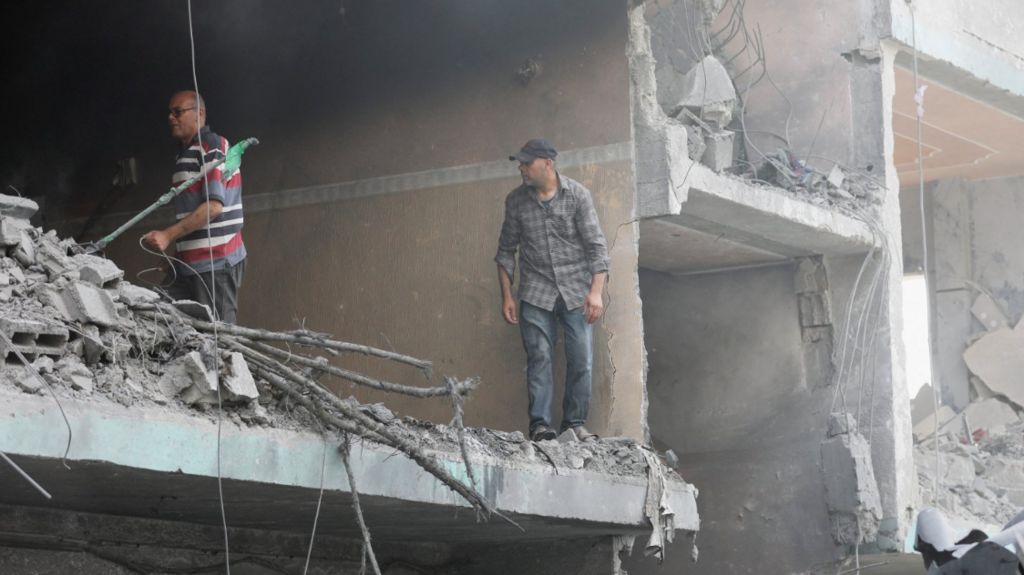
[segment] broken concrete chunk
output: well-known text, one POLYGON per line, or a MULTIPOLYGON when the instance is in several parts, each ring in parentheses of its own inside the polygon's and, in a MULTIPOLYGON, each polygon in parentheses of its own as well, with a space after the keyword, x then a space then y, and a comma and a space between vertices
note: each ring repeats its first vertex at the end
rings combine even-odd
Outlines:
MULTIPOLYGON (((821 444, 822 467, 826 490, 826 499, 835 542, 844 545, 851 545, 874 540, 879 528, 882 515, 880 496, 873 471, 870 444, 858 433, 853 432, 833 436, 821 444)), ((851 423, 852 418, 832 418, 840 422, 846 419, 846 426, 851 423)))
POLYGON ((1002 328, 991 332, 980 339, 967 349, 963 356, 968 368, 984 382, 994 393, 1003 395, 1019 407, 1024 407, 1024 335, 1024 331, 1002 328))
POLYGON ((225 367, 226 372, 221 381, 231 400, 249 399, 248 400, 259 398, 259 394, 255 385, 255 381, 242 354, 238 352, 232 352, 226 356, 225 367))
POLYGON ((0 356, 6 364, 21 364, 16 352, 19 352, 30 361, 39 356, 60 357, 65 354, 65 346, 68 340, 68 332, 65 327, 58 325, 49 325, 39 321, 6 317, 0 319, 0 330, 7 337, 0 342, 0 356))
POLYGON ((208 306, 204 304, 190 300, 177 300, 171 303, 176 308, 183 313, 191 317, 204 321, 213 322, 213 317, 212 312, 208 306))
POLYGON ((26 369, 22 369, 20 373, 14 377, 14 383, 26 393, 40 393, 43 387, 43 383, 36 376, 26 369))
POLYGON ((720 172, 732 166, 733 162, 734 136, 732 132, 724 131, 708 134, 705 138, 705 149, 701 157, 701 162, 716 172, 720 172))
POLYGON ((921 422, 935 411, 936 398, 934 396, 934 389, 931 385, 926 383, 920 387, 917 393, 911 402, 911 415, 912 423, 916 425, 921 422))
POLYGON ((1002 310, 996 302, 991 297, 986 294, 981 294, 975 300, 971 308, 972 315, 989 331, 993 331, 1010 325, 1002 310))
POLYGON ((28 220, 38 211, 38 204, 33 200, 17 196, 13 196, 5 194, 0 194, 0 214, 6 217, 28 220))
POLYGON ((26 267, 36 264, 36 251, 30 235, 28 231, 23 229, 20 233, 21 238, 10 254, 20 263, 26 267))
MULTIPOLYGON (((990 398, 969 405, 961 412, 960 417, 966 417, 972 432, 980 429, 987 430, 1018 422, 1020 418, 1011 406, 997 398, 990 398)), ((1024 475, 1021 480, 1024 481, 1024 475)))
POLYGON ((128 282, 119 282, 117 285, 118 298, 123 302, 129 306, 135 306, 137 305, 156 302, 160 300, 159 294, 148 289, 134 285, 128 282))
POLYGON ((699 115, 704 121, 716 124, 720 128, 728 125, 732 118, 732 110, 737 100, 735 88, 727 70, 714 56, 709 55, 691 69, 685 76, 682 82, 683 87, 683 95, 674 109, 670 111, 670 116, 675 116, 684 108, 689 108, 699 115))
POLYGON ((73 268, 72 260, 67 254, 66 249, 61 246, 59 241, 55 235, 46 234, 39 237, 36 243, 35 249, 36 253, 36 263, 42 266, 51 280, 65 272, 73 268))
POLYGON ((80 254, 73 257, 74 263, 78 268, 79 276, 81 280, 101 288, 106 288, 111 287, 124 277, 124 272, 108 259, 86 254, 80 254))
POLYGON ((156 384, 164 396, 170 399, 176 398, 179 394, 192 385, 192 379, 180 360, 170 364, 156 384))
POLYGON ((842 185, 845 179, 845 174, 843 171, 838 165, 834 165, 827 176, 827 181, 833 188, 842 189, 842 185))
POLYGON ((107 327, 116 326, 119 322, 115 305, 110 295, 105 291, 92 285, 79 281, 74 281, 60 293, 67 311, 75 320, 107 327))
POLYGON ((935 435, 936 419, 938 419, 938 423, 940 430, 948 423, 956 418, 956 412, 948 406, 941 406, 937 416, 933 413, 929 415, 913 427, 913 434, 916 441, 922 441, 935 435))
POLYGON ((0 246, 5 247, 17 246, 22 240, 22 227, 16 226, 12 220, 8 218, 2 218, 0 221, 0 246))
POLYGON ((570 428, 564 431, 557 437, 557 441, 562 444, 578 442, 578 438, 574 430, 570 428))

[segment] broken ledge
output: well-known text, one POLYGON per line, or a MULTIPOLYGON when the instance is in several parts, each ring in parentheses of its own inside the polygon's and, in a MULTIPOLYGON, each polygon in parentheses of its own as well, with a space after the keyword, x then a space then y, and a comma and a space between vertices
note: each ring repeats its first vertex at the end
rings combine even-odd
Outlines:
MULTIPOLYGON (((10 455, 54 496, 48 503, 11 469, 0 474, 0 503, 43 506, 80 511, 213 524, 221 522, 217 496, 217 421, 208 415, 193 415, 152 407, 131 407, 61 398, 73 431, 67 471, 61 464, 68 433, 53 398, 0 390, 0 450, 10 455)), ((470 541, 558 538, 612 534, 644 534, 650 530, 643 513, 647 482, 645 477, 621 477, 583 470, 554 469, 550 466, 511 464, 493 458, 474 462, 481 492, 526 529, 523 533, 497 517, 478 523, 468 504, 414 462, 382 446, 365 442, 354 445, 351 459, 361 501, 369 525, 387 525, 374 533, 375 539, 470 541)), ((221 433, 221 468, 228 519, 230 526, 300 531, 308 529, 321 481, 324 441, 316 433, 240 426, 225 418, 221 433)), ((331 510, 322 519, 325 528, 359 537, 350 504, 338 505, 338 497, 350 502, 348 481, 334 442, 328 441, 324 484, 331 510)), ((678 529, 694 531, 699 527, 694 487, 676 480, 669 483, 668 496, 678 529)), ((438 453, 438 459, 451 474, 469 483, 459 455, 438 453)))
POLYGON ((638 209, 641 219, 641 266, 668 272, 690 272, 702 269, 774 263, 809 255, 849 255, 867 252, 876 241, 867 224, 844 214, 804 201, 781 189, 752 184, 735 177, 719 174, 707 167, 688 159, 678 159, 672 165, 670 178, 658 181, 638 182, 638 209))

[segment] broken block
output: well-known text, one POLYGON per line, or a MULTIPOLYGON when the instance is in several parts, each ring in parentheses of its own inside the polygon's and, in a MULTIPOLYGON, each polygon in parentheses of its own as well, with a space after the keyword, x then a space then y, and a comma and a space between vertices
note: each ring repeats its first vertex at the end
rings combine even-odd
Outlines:
POLYGON ((821 443, 822 468, 826 491, 826 498, 834 540, 841 545, 852 545, 874 540, 882 518, 880 495, 874 474, 870 446, 864 437, 854 431, 832 437, 821 443))
POLYGON ((932 436, 935 434, 936 418, 937 418, 940 431, 950 422, 956 418, 956 412, 948 406, 941 406, 937 414, 931 413, 918 423, 913 426, 913 435, 915 440, 919 442, 932 436))
POLYGON ((134 285, 128 282, 119 282, 117 285, 118 298, 130 307, 142 304, 153 303, 160 300, 159 294, 148 289, 134 285))
POLYGON ((1020 351, 1024 346, 1024 331, 1006 328, 1001 328, 986 334, 966 350, 963 355, 964 360, 971 372, 978 376, 987 387, 997 394, 1001 394, 1020 407, 1024 407, 1024 380, 1019 375, 1024 372, 1024 355, 1020 351))
POLYGON ((227 355, 225 364, 226 372, 221 380, 224 389, 229 395, 229 399, 257 399, 259 395, 254 379, 242 354, 237 352, 232 352, 227 355))
POLYGON ((703 119, 723 127, 731 121, 732 109, 737 101, 737 94, 729 73, 719 60, 712 55, 708 55, 688 72, 682 82, 684 95, 669 115, 674 116, 684 107, 695 110, 703 119))
POLYGON ((59 241, 53 233, 40 236, 35 247, 36 255, 36 262, 44 268, 51 280, 73 267, 72 260, 68 257, 66 249, 61 246, 59 241))
POLYGON ((13 196, 5 194, 0 194, 0 213, 7 217, 28 220, 38 211, 38 203, 30 199, 17 196, 13 196))
POLYGON ((5 247, 16 246, 21 242, 22 236, 21 232, 22 228, 14 224, 13 220, 5 217, 0 220, 0 246, 5 247))
POLYGON ((60 293, 67 310, 75 320, 107 327, 113 327, 119 323, 116 307, 109 293, 92 285, 79 281, 74 281, 60 293))
POLYGON ((701 163, 707 166, 716 172, 720 172, 732 166, 733 162, 734 138, 734 133, 723 131, 708 134, 705 140, 705 148, 701 158, 701 163))
POLYGON ((68 330, 62 326, 56 325, 48 325, 39 321, 14 318, 0 318, 0 330, 6 335, 6 340, 0 341, 0 356, 6 364, 21 364, 16 352, 20 352, 29 361, 33 361, 40 356, 60 357, 64 354, 65 346, 68 340, 68 330))
POLYGON ((73 257, 74 264, 78 266, 79 276, 81 280, 101 288, 113 287, 124 276, 124 272, 118 266, 108 259, 86 254, 80 254, 73 257))
POLYGON ((26 267, 36 264, 36 251, 30 235, 28 231, 24 229, 20 233, 20 240, 10 254, 20 263, 26 267))
POLYGON ((1009 323, 1007 319, 999 306, 991 297, 986 294, 981 294, 975 300, 971 308, 972 315, 984 326, 987 331, 994 331, 1004 327, 1008 327, 1009 323))
POLYGON ((208 306, 204 304, 190 300, 177 300, 171 303, 176 309, 189 316, 202 321, 213 322, 213 317, 212 312, 208 306))

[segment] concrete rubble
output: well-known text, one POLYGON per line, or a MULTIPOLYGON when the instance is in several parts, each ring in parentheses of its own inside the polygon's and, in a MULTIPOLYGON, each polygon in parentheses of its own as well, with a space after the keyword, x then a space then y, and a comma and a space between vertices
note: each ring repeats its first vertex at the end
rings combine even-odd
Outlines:
MULTIPOLYGON (((223 325, 219 341, 201 329, 206 324, 163 302, 158 294, 125 281, 121 270, 105 258, 77 253, 76 245, 29 225, 27 220, 1 216, 3 229, 18 229, 17 242, 6 244, 0 257, 0 292, 10 297, 0 310, 0 347, 5 361, 0 368, 0 384, 27 393, 133 406, 155 406, 212 418, 221 403, 225 419, 236 425, 320 431, 325 421, 337 422, 345 432, 372 429, 364 439, 415 450, 414 460, 437 477, 451 477, 428 466, 434 454, 458 454, 463 446, 471 461, 500 460, 503 464, 550 467, 556 475, 585 470, 616 476, 649 477, 652 461, 658 461, 657 477, 681 482, 677 473, 660 464, 660 457, 631 438, 604 438, 584 443, 568 437, 558 441, 531 442, 521 433, 440 425, 396 415, 382 404, 362 405, 353 398, 342 400, 323 390, 289 391, 281 374, 312 378, 328 373, 368 379, 294 352, 293 360, 308 362, 305 371, 267 369, 274 351, 286 353, 254 340, 244 340, 238 333, 263 331, 223 325), (325 403, 311 407, 317 398, 325 403)), ((651 515, 659 541, 671 541, 671 510, 651 515)), ((323 343, 322 334, 300 330, 284 334, 299 345, 323 343)), ((475 383, 439 388, 446 393, 468 394, 475 383)), ((370 379, 376 386, 388 383, 370 379)), ((364 346, 345 344, 357 350, 364 346)))
POLYGON ((854 417, 849 414, 833 414, 829 422, 829 438, 821 444, 822 467, 826 490, 826 500, 835 541, 841 545, 852 546, 869 541, 874 541, 877 536, 882 517, 881 499, 873 468, 870 443, 857 430, 854 417))

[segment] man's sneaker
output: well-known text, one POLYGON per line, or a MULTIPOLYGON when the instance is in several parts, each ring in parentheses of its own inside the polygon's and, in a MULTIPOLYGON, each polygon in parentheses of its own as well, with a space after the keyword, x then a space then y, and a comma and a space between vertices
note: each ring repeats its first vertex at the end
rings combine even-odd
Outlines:
POLYGON ((575 434, 577 438, 580 442, 596 441, 599 437, 593 433, 588 431, 584 426, 580 425, 575 427, 570 428, 575 434))
POLYGON ((530 434, 531 440, 535 441, 552 440, 556 439, 557 435, 553 429, 545 425, 541 424, 533 429, 530 434))

